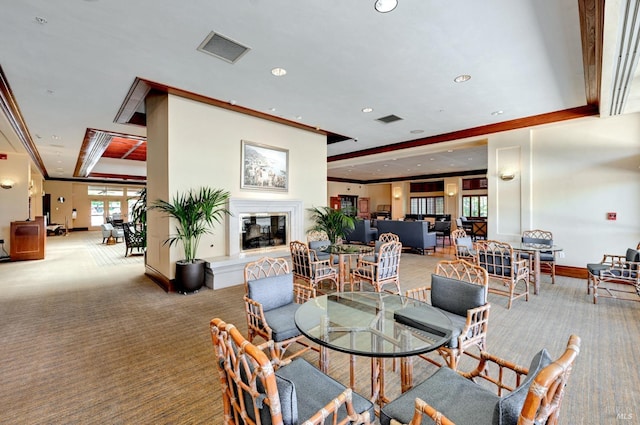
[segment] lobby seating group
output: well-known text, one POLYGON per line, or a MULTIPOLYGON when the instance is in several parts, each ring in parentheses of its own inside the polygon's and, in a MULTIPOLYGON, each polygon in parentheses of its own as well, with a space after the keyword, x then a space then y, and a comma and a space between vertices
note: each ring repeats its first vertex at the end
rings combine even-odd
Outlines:
POLYGON ((402 244, 403 248, 412 248, 423 254, 428 250, 432 250, 435 252, 437 243, 436 240, 436 232, 429 232, 429 223, 426 221, 410 221, 388 220, 377 220, 378 233, 393 233, 398 235, 399 239, 402 244))

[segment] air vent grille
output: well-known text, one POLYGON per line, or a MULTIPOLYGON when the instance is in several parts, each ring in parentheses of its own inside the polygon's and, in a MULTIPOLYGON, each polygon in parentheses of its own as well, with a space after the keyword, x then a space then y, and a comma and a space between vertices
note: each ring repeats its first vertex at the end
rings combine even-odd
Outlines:
POLYGON ((381 122, 386 124, 401 120, 403 119, 393 114, 391 115, 385 116, 377 119, 377 121, 381 122))
POLYGON ((211 32, 200 45, 197 50, 214 56, 233 64, 239 60, 242 56, 248 52, 250 48, 242 45, 226 37, 214 32, 211 32))

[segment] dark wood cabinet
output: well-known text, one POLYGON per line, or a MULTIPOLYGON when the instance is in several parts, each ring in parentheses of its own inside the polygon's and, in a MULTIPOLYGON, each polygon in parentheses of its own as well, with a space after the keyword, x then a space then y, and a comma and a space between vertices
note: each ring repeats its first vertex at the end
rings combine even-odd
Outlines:
POLYGON ((45 249, 46 231, 44 223, 44 217, 41 216, 32 221, 17 221, 11 222, 10 245, 10 256, 12 261, 45 259, 45 249))

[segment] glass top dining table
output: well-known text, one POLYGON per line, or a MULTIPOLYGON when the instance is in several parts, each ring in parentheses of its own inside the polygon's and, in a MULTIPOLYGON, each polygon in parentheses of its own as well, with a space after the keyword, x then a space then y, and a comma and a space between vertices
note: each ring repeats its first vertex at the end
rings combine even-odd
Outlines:
POLYGON ((339 285, 341 293, 344 289, 344 286, 348 279, 347 273, 351 268, 351 258, 354 256, 360 257, 360 256, 374 253, 374 247, 368 245, 339 243, 341 244, 332 244, 327 246, 323 251, 324 252, 334 255, 338 257, 339 279, 339 285), (345 260, 348 258, 348 265, 345 260))
POLYGON ((435 350, 450 341, 452 330, 452 322, 442 312, 428 304, 414 299, 395 294, 372 292, 340 292, 321 296, 311 299, 299 307, 295 315, 295 323, 301 333, 321 346, 321 369, 327 374, 329 361, 326 349, 340 351, 351 355, 351 386, 354 384, 355 356, 364 356, 378 359, 378 376, 372 376, 372 400, 376 398, 380 402, 386 402, 384 395, 384 358, 400 358, 403 391, 412 386, 412 356, 435 350))

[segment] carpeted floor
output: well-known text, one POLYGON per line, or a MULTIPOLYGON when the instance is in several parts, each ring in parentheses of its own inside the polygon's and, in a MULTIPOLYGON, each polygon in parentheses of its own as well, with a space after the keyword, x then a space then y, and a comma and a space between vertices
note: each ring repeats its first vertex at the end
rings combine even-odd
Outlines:
MULTIPOLYGON (((220 290, 204 290, 192 295, 167 294, 144 275, 143 256, 124 258, 124 244, 102 246, 100 232, 77 232, 65 237, 48 237, 45 260, 0 264, 0 424, 222 424, 221 404, 208 327, 211 318, 220 317, 246 330, 241 285, 220 290)), ((488 341, 489 351, 525 365, 536 351, 545 346, 555 356, 562 352, 571 332, 582 337, 582 350, 568 386, 561 415, 560 424, 640 424, 640 343, 640 303, 603 299, 595 306, 586 292, 585 281, 560 277, 553 286, 545 275, 540 295, 530 297, 530 301, 516 300, 511 310, 506 310, 507 298, 489 294, 492 305, 488 341)), ((448 257, 447 249, 432 256, 404 253, 401 264, 401 283, 403 290, 426 284, 436 261, 448 257)), ((332 352, 330 374, 347 383, 346 356, 332 352)), ((356 390, 367 395, 369 366, 367 359, 359 359, 356 390)), ((419 382, 436 369, 419 358, 416 362, 415 381, 419 382)), ((392 398, 398 391, 397 378, 389 368, 387 392, 392 398)))

